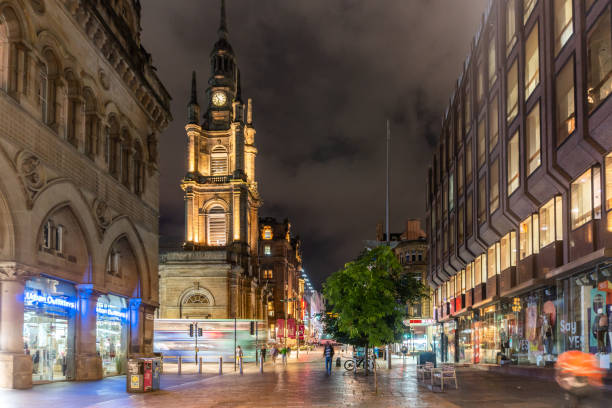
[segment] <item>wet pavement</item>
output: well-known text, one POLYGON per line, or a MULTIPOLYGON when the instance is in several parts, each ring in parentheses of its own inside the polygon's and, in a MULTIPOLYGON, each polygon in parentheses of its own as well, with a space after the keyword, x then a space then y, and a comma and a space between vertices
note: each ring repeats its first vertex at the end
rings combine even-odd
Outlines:
MULTIPOLYGON (((497 374, 470 368, 458 368, 459 389, 447 389, 443 392, 434 392, 416 381, 416 368, 412 360, 395 360, 393 370, 387 371, 384 361, 378 361, 377 390, 373 376, 356 375, 334 365, 331 377, 325 373, 322 353, 314 352, 307 355, 302 353, 298 362, 293 357, 287 366, 267 362, 263 375, 253 363, 245 365, 244 375, 233 372, 233 365, 225 364, 223 376, 217 375, 212 365, 205 369, 206 374, 162 375, 162 391, 145 394, 125 394, 125 377, 116 377, 94 382, 69 382, 41 385, 25 391, 13 390, 0 391, 0 407, 56 408, 89 407, 111 408, 128 407, 396 407, 524 407, 528 408, 559 407, 564 405, 564 395, 556 383, 545 380, 497 374)), ((600 401, 612 401, 612 394, 600 395, 600 401)))

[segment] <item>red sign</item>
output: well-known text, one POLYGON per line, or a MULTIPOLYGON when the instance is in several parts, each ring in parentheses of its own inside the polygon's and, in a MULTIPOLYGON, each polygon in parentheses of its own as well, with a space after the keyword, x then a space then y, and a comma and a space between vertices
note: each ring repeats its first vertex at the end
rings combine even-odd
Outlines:
POLYGON ((458 311, 462 309, 462 298, 457 296, 456 301, 455 311, 458 311))
POLYGON ((277 319, 276 328, 276 337, 279 338, 284 338, 284 319, 277 319))
POLYGON ((451 299, 450 304, 450 314, 453 314, 455 311, 455 299, 451 299))
POLYGON ((475 322, 474 326, 473 337, 474 350, 473 357, 474 364, 478 364, 480 361, 480 330, 481 322, 475 322))
POLYGON ((295 339, 296 337, 296 323, 295 319, 288 319, 287 321, 288 337, 292 339, 295 339))
POLYGON ((144 378, 143 383, 145 392, 146 391, 151 390, 152 386, 152 360, 145 360, 144 363, 144 378))
POLYGON ((304 340, 304 333, 305 329, 303 324, 299 324, 301 325, 298 325, 298 332, 299 340, 304 340))
POLYGON ((423 321, 420 319, 411 319, 410 318, 409 323, 414 324, 412 323, 416 324, 419 324, 423 321))

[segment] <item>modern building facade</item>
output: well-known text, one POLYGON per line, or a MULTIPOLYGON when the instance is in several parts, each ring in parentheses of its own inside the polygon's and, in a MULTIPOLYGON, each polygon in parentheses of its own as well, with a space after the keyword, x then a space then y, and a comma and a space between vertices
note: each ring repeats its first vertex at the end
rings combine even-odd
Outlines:
POLYGON ((610 352, 610 327, 603 324, 612 311, 612 102, 608 97, 612 89, 612 4, 605 0, 496 0, 490 2, 443 119, 443 129, 428 177, 427 227, 430 256, 428 281, 435 290, 435 317, 440 324, 438 351, 442 360, 476 363, 499 363, 502 358, 519 365, 551 365, 562 352, 573 349, 602 355, 610 352))
POLYGON ((185 240, 182 248, 177 251, 168 251, 160 256, 160 318, 212 318, 216 319, 231 318, 251 319, 263 317, 262 293, 258 283, 258 212, 261 202, 255 177, 255 159, 258 151, 254 145, 255 130, 253 125, 252 100, 243 103, 238 65, 233 49, 229 42, 224 3, 222 1, 219 37, 210 55, 211 74, 205 94, 206 111, 201 118, 195 72, 192 79, 191 99, 188 105, 188 120, 186 126, 188 153, 186 162, 187 172, 181 183, 185 196, 185 240))
POLYGON ((153 314, 158 304, 157 275, 158 205, 158 136, 170 121, 169 96, 156 75, 149 56, 140 43, 140 5, 138 1, 66 1, 43 2, 8 0, 0 5, 0 225, 0 387, 29 388, 33 383, 63 380, 90 380, 124 372, 126 357, 152 354, 153 314))
POLYGON ((268 327, 270 339, 291 344, 296 342, 295 333, 297 325, 303 323, 306 306, 304 302, 305 281, 302 275, 302 257, 299 238, 292 236, 290 222, 286 219, 280 222, 273 218, 267 217, 259 220, 260 235, 259 248, 259 265, 260 280, 266 294, 268 327), (288 326, 289 322, 295 322, 288 326))

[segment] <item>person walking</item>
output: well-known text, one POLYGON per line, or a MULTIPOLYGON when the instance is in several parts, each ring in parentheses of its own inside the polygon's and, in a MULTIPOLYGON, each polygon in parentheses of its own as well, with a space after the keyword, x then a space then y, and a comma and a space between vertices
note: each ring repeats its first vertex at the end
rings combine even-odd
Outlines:
POLYGON ((287 348, 285 345, 280 351, 282 359, 282 362, 284 366, 287 364, 287 348))
POLYGON ((331 375, 332 363, 333 358, 334 354, 334 349, 329 342, 325 346, 324 351, 325 363, 326 371, 328 375, 331 375))
POLYGON ((279 353, 279 352, 278 348, 276 344, 274 344, 272 350, 271 349, 271 354, 274 366, 276 364, 276 360, 279 353))

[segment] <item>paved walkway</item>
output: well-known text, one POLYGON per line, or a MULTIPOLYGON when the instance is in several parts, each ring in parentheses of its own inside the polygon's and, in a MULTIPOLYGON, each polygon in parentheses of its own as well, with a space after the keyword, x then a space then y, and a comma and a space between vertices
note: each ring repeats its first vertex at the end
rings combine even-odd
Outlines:
MULTIPOLYGON (((292 359, 285 368, 279 363, 275 366, 268 362, 262 375, 253 364, 246 365, 243 376, 233 372, 233 365, 226 364, 224 376, 214 375, 211 371, 201 376, 164 374, 162 378, 162 391, 145 394, 125 394, 125 377, 116 377, 94 382, 73 383, 67 382, 36 386, 32 390, 20 391, 16 390, 0 391, 0 407, 56 408, 91 407, 107 408, 140 407, 373 407, 512 407, 538 408, 563 406, 563 394, 554 382, 537 379, 496 374, 475 369, 458 369, 459 390, 452 389, 434 393, 416 382, 415 366, 411 360, 396 360, 390 372, 383 368, 385 363, 379 360, 378 393, 374 385, 374 378, 347 372, 341 367, 334 367, 330 377, 325 374, 322 353, 314 352, 309 355, 301 354, 299 363, 292 359)), ((609 406, 612 395, 600 395, 601 406, 609 406)))

